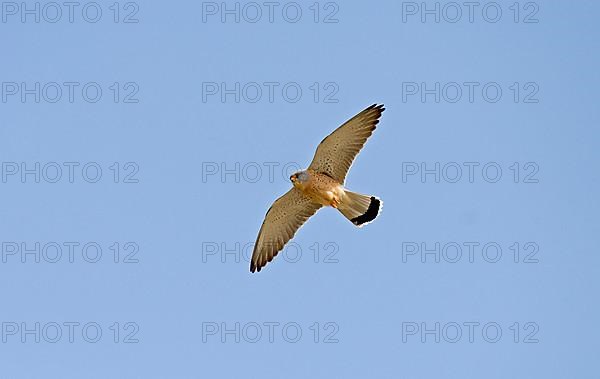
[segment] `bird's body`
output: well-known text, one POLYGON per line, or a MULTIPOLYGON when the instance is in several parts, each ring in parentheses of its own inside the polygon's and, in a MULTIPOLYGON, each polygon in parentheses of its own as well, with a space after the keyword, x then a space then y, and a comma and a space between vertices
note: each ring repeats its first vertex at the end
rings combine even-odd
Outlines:
POLYGON ((300 174, 304 173, 308 177, 306 181, 297 180, 298 174, 292 175, 291 179, 294 186, 313 201, 324 206, 332 206, 334 209, 338 207, 344 195, 344 187, 338 182, 325 174, 319 173, 313 170, 308 169, 300 172, 300 174))
POLYGON ((307 169, 293 174, 290 179, 294 187, 274 202, 265 217, 255 244, 250 266, 251 272, 258 271, 272 260, 308 218, 312 216, 323 206, 330 206, 337 209, 356 226, 361 227, 371 222, 378 216, 382 204, 381 200, 374 196, 360 194, 349 191, 344 188, 345 177, 354 159, 374 130, 384 109, 382 105, 372 105, 349 120, 324 139, 319 144, 313 160, 307 169))

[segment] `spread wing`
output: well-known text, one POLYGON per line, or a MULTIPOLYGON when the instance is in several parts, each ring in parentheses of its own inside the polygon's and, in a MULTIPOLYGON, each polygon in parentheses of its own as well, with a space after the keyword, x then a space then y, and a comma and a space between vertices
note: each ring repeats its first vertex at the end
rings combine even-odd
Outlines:
POLYGON ((385 109, 383 105, 378 105, 374 104, 361 112, 342 125, 320 142, 318 146, 314 157, 309 168, 318 172, 326 174, 343 185, 347 173, 353 161, 375 129, 381 115, 385 109))
POLYGON ((271 261, 304 223, 310 217, 322 206, 313 202, 296 188, 292 189, 275 201, 267 213, 260 230, 255 244, 251 260, 250 267, 251 272, 260 271, 267 263, 271 261))

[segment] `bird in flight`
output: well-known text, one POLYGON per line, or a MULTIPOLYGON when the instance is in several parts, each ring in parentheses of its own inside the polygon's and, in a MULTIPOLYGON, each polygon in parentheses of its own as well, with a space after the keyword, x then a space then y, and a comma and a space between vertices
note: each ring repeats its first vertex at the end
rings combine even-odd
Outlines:
POLYGON ((250 272, 259 271, 278 254, 301 226, 323 206, 330 206, 338 210, 357 227, 361 227, 373 221, 378 215, 382 206, 382 201, 375 196, 359 194, 346 190, 343 185, 348 171, 353 161, 375 129, 381 115, 385 109, 383 105, 374 104, 365 109, 336 129, 319 144, 313 159, 308 168, 289 176, 294 187, 275 201, 268 211, 259 232, 254 248, 250 264, 250 272))

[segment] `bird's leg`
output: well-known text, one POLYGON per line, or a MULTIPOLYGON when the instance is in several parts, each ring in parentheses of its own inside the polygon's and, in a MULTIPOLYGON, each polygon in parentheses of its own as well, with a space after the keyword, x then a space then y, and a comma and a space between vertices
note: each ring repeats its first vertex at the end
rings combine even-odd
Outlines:
POLYGON ((337 197, 333 197, 332 202, 331 200, 331 205, 332 207, 337 209, 340 203, 338 198, 337 197))

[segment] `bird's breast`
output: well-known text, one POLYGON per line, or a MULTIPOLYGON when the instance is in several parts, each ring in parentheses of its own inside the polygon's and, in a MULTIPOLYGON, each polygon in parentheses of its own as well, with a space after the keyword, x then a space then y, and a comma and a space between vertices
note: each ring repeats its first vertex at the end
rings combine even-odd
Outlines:
POLYGON ((344 191, 343 186, 328 176, 316 173, 310 176, 310 178, 303 192, 317 203, 327 206, 338 204, 343 195, 344 191))

